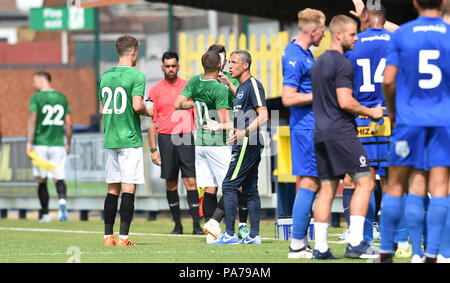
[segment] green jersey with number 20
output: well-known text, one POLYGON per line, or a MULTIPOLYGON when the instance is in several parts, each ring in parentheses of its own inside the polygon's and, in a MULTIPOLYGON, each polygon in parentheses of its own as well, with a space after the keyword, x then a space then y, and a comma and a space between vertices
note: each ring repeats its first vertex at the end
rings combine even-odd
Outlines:
POLYGON ((207 124, 207 120, 210 119, 218 121, 218 115, 217 110, 222 109, 232 110, 232 105, 230 105, 229 92, 228 88, 226 87, 218 81, 213 79, 204 79, 202 74, 192 77, 181 94, 182 95, 189 99, 192 98, 194 103, 197 116, 197 134, 195 144, 198 146, 226 146, 226 131, 221 131, 213 132, 205 130, 202 127, 207 124))
POLYGON ((146 79, 143 73, 129 66, 116 66, 105 72, 100 79, 99 91, 98 95, 99 99, 102 103, 103 108, 102 112, 104 131, 104 148, 113 149, 138 147, 143 146, 139 115, 134 112, 133 105, 133 96, 144 96, 146 79))
POLYGON ((53 146, 64 146, 64 127, 65 115, 70 113, 68 101, 65 95, 56 91, 51 89, 38 92, 32 95, 30 100, 29 109, 30 112, 37 112, 37 118, 33 143, 34 145, 53 146))

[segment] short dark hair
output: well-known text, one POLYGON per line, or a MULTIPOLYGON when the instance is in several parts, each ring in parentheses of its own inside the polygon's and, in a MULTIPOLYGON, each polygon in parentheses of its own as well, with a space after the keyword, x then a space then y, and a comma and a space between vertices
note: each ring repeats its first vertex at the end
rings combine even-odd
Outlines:
POLYGON ((164 60, 175 59, 178 61, 179 61, 179 58, 177 53, 173 51, 167 51, 161 56, 163 57, 161 59, 164 64, 164 60))
POLYGON ((221 61, 220 56, 218 52, 213 50, 209 50, 202 56, 201 61, 205 72, 212 72, 216 70, 221 61))
POLYGON ((416 0, 418 5, 423 9, 440 9, 442 5, 443 0, 416 0))
POLYGON ((226 53, 226 50, 224 45, 216 44, 214 44, 209 47, 208 51, 213 50, 219 53, 226 53))
POLYGON ((363 10, 361 14, 361 16, 362 16, 367 13, 369 13, 383 19, 387 18, 386 17, 386 12, 385 8, 381 3, 379 6, 375 8, 369 8, 366 6, 363 10))
POLYGON ((237 50, 233 52, 232 53, 230 56, 235 55, 239 55, 241 58, 241 62, 244 63, 248 63, 248 67, 250 68, 252 62, 252 58, 249 52, 245 50, 237 50))
POLYGON ((35 73, 35 76, 39 76, 44 78, 49 82, 51 82, 51 76, 49 72, 45 71, 39 71, 35 73))
POLYGON ((120 57, 126 55, 133 50, 137 50, 138 49, 140 44, 138 40, 132 36, 130 35, 123 35, 118 38, 115 43, 116 49, 119 56, 120 57))

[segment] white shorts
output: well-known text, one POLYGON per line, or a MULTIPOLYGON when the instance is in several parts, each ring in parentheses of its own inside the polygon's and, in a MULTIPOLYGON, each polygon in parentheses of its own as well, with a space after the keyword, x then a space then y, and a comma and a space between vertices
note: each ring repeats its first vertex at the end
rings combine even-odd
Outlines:
POLYGON ((227 173, 228 169, 231 159, 231 147, 227 146, 195 146, 195 155, 196 177, 197 186, 206 188, 207 187, 217 187, 221 186, 224 179, 227 173))
POLYGON ((143 153, 143 147, 137 147, 135 148, 113 149, 105 149, 105 156, 106 162, 105 167, 106 183, 110 184, 114 183, 137 184, 144 184, 145 182, 144 172, 143 153))
POLYGON ((67 155, 66 150, 64 146, 49 146, 33 145, 32 148, 40 157, 47 160, 56 166, 56 170, 47 170, 39 168, 32 164, 33 172, 33 176, 43 178, 50 178, 58 180, 65 180, 65 163, 67 155))

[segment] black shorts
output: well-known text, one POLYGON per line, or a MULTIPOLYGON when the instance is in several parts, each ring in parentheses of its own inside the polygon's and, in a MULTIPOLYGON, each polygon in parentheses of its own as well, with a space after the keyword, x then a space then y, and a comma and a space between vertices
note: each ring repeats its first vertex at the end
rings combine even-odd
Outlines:
POLYGON ((194 138, 192 133, 185 134, 175 135, 158 134, 158 143, 161 160, 161 179, 174 180, 178 179, 180 169, 181 171, 182 178, 196 178, 195 169, 195 151, 194 138))
POLYGON ((353 138, 348 138, 336 140, 333 140, 315 143, 315 151, 318 174, 319 178, 327 178, 336 177, 343 178, 346 172, 350 174, 370 171, 367 155, 357 136, 353 138))

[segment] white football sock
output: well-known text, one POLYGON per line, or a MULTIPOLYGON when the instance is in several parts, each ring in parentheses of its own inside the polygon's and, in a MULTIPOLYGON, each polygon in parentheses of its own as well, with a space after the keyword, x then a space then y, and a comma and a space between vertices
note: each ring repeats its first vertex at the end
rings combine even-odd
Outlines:
POLYGON ((358 245, 363 241, 364 237, 363 235, 365 218, 364 216, 352 215, 350 217, 349 238, 348 243, 349 243, 353 246, 357 246, 358 245))
POLYGON ((305 243, 305 239, 298 239, 292 238, 290 245, 290 247, 294 250, 298 250, 306 246, 305 243))
POLYGON ((398 248, 405 250, 408 250, 409 248, 409 242, 407 241, 403 242, 398 242, 398 248))
POLYGON ((329 224, 325 223, 316 222, 314 223, 315 243, 315 249, 322 253, 326 252, 328 249, 327 237, 329 224))
POLYGON ((123 240, 124 240, 128 239, 128 235, 119 235, 119 238, 123 240))

